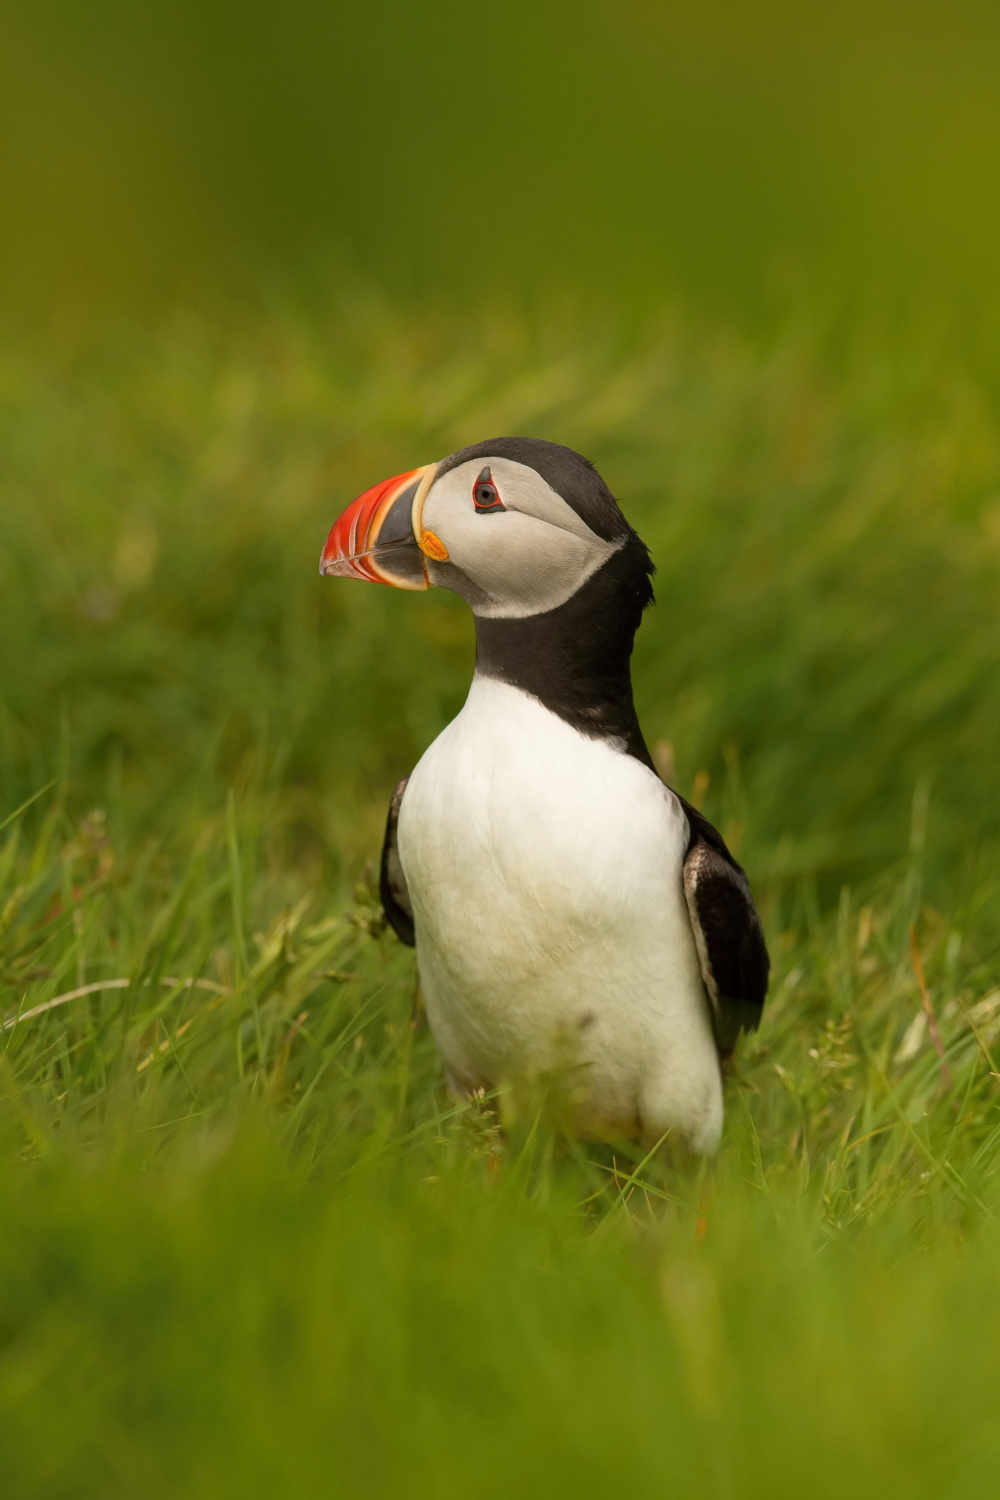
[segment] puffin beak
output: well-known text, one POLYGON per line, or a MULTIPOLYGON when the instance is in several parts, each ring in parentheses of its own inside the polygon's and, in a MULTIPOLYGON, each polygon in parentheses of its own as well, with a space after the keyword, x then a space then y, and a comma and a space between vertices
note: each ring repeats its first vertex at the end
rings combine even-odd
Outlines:
POLYGON ((424 498, 433 480, 437 465, 431 464, 396 476, 365 491, 344 510, 331 529, 321 556, 320 573, 327 576, 357 577, 411 590, 427 590, 429 582, 416 530, 424 498))

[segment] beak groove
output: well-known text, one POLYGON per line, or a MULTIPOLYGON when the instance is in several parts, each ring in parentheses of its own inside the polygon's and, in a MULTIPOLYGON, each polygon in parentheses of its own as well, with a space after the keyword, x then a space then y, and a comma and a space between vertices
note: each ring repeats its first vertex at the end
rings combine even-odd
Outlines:
POLYGON ((422 591, 430 587, 427 572, 414 528, 414 514, 419 510, 436 468, 436 464, 408 471, 374 486, 355 499, 343 512, 330 530, 320 561, 320 573, 325 576, 356 577, 401 588, 422 591))

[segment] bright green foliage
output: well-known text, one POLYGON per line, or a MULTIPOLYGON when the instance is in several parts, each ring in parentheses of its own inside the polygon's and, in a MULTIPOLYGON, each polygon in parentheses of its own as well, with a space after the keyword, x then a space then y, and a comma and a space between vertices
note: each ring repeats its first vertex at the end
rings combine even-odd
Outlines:
POLYGON ((1000 441, 988 404, 969 380, 926 351, 834 368, 798 336, 765 351, 674 319, 630 342, 572 316, 420 325, 361 302, 308 327, 287 313, 221 333, 196 322, 51 349, 8 341, 0 360, 0 621, 3 638, 0 871, 0 1471, 12 1496, 649 1494, 985 1497, 997 1489, 1000 968, 996 951, 1000 441), (317 579, 318 547, 341 505, 369 483, 495 431, 563 439, 592 455, 655 553, 660 603, 642 627, 635 665, 640 714, 660 760, 741 848, 767 920, 775 973, 764 1025, 737 1055, 720 1158, 703 1169, 621 1143, 582 1147, 560 1129, 560 1079, 523 1080, 497 1098, 458 1104, 443 1088, 408 952, 382 929, 365 861, 377 853, 388 790, 460 704, 472 663, 471 624, 458 601, 317 579), (945 1057, 939 1058, 921 1000, 911 930, 945 1057))

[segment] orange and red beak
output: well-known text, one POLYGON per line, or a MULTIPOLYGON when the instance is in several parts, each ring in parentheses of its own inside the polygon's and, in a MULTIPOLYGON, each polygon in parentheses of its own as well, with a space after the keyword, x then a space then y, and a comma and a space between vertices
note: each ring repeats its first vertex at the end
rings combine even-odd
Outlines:
MULTIPOLYGON (((396 476, 365 491, 346 508, 331 529, 321 556, 320 572, 326 576, 357 577, 411 590, 427 590, 429 583, 421 544, 420 515, 423 501, 438 465, 432 464, 396 476)), ((429 555, 437 555, 429 548, 429 555)))

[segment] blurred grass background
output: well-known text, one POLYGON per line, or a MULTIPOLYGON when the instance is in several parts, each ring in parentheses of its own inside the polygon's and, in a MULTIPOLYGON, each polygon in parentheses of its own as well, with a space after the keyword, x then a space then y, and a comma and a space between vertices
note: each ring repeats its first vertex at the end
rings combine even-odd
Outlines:
POLYGON ((17 1496, 570 1492, 757 1494, 996 1493, 997 1038, 1000 1032, 998 729, 1000 13, 993 4, 510 4, 490 14, 455 5, 43 3, 0 18, 0 976, 0 1461, 17 1496), (465 1107, 448 1098, 416 1002, 412 956, 380 929, 366 862, 377 856, 388 791, 461 704, 472 665, 472 624, 459 601, 319 580, 318 548, 338 509, 372 481, 500 431, 567 441, 594 459, 655 554, 658 601, 638 636, 635 687, 646 735, 748 864, 776 963, 766 1023, 738 1058, 719 1162, 698 1172, 563 1138, 555 1079, 465 1107), (920 995, 911 929, 940 1033, 941 1058, 920 995))

